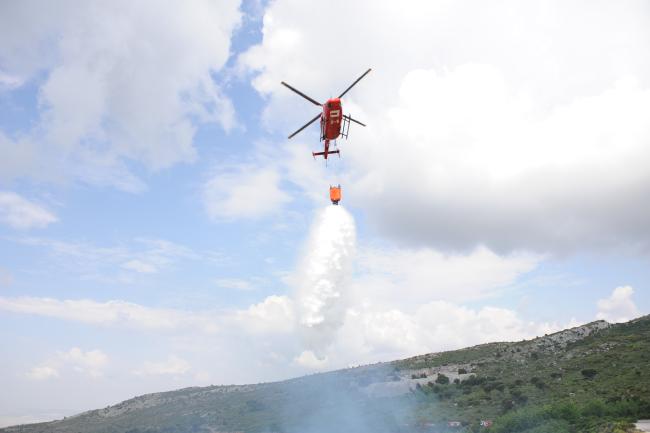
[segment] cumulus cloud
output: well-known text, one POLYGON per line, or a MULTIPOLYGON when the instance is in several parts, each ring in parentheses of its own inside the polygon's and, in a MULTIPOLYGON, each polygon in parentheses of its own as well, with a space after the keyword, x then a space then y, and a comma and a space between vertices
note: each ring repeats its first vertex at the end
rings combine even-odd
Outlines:
POLYGON ((334 350, 339 358, 350 350, 354 350, 354 355, 347 358, 348 362, 355 362, 354 357, 367 362, 373 362, 385 359, 392 359, 425 353, 456 349, 492 341, 513 341, 529 338, 562 329, 562 325, 526 321, 511 309, 488 306, 479 308, 470 308, 456 303, 444 301, 431 301, 420 306, 413 311, 395 309, 382 309, 371 306, 355 308, 349 312, 349 317, 334 350), (353 349, 353 345, 359 345, 357 349, 353 349))
POLYGON ((230 220, 240 218, 259 218, 274 213, 290 200, 290 196, 281 189, 279 184, 281 179, 277 170, 272 167, 267 168, 249 165, 243 165, 226 170, 221 170, 209 179, 203 187, 203 198, 206 211, 211 218, 218 220, 230 220))
POLYGON ((612 293, 608 298, 598 300, 597 305, 598 310, 597 317, 599 319, 605 320, 612 323, 625 322, 637 317, 641 315, 632 298, 635 290, 630 286, 621 286, 615 288, 612 293))
POLYGON ((267 297, 262 301, 258 303, 250 305, 248 308, 236 311, 227 319, 229 323, 252 334, 283 334, 291 332, 294 328, 295 315, 293 301, 287 296, 272 295, 267 297))
POLYGON ((639 88, 636 82, 622 80, 597 95, 576 99, 570 103, 552 108, 545 116, 534 114, 508 90, 504 78, 493 66, 464 65, 441 76, 433 70, 411 73, 404 78, 399 104, 387 113, 385 125, 390 125, 386 132, 394 142, 401 139, 413 145, 400 149, 402 164, 389 159, 390 148, 385 146, 359 160, 368 170, 358 178, 358 198, 369 206, 378 217, 376 221, 383 230, 412 243, 455 249, 484 244, 499 251, 510 251, 522 248, 552 252, 591 248, 650 245, 644 236, 643 223, 650 215, 650 209, 640 198, 650 191, 650 178, 639 162, 650 157, 645 145, 650 129, 640 113, 650 113, 650 89, 639 88), (427 125, 426 118, 436 119, 435 129, 427 125))
POLYGON ((13 228, 18 229, 42 228, 52 223, 57 221, 57 217, 48 210, 43 207, 24 198, 16 193, 4 191, 0 191, 0 222, 1 222, 13 228))
MULTIPOLYGON (((295 300, 287 296, 272 295, 248 307, 229 311, 195 311, 155 308, 123 301, 59 300, 40 298, 0 298, 0 310, 22 314, 29 314, 99 326, 140 330, 174 336, 176 346, 188 354, 199 354, 203 364, 206 356, 223 356, 223 348, 228 348, 228 359, 255 359, 256 372, 253 376, 263 381, 276 376, 280 370, 292 376, 303 371, 316 371, 401 358, 423 353, 454 349, 492 341, 509 341, 529 338, 558 330, 576 323, 545 323, 526 320, 513 310, 494 306, 470 307, 458 302, 421 296, 419 303, 399 302, 400 298, 410 297, 413 289, 407 286, 392 292, 393 303, 385 296, 372 296, 372 285, 352 296, 353 302, 345 305, 335 333, 329 337, 326 344, 317 346, 318 353, 301 343, 304 331, 299 319, 301 315, 295 300), (219 349, 211 355, 204 353, 207 347, 219 349)), ((56 361, 40 364, 28 374, 32 379, 57 377, 66 366, 92 376, 95 370, 101 373, 106 359, 97 352, 75 349, 57 354, 56 361)), ((182 356, 147 362, 133 371, 140 376, 157 375, 182 375, 195 370, 182 356)), ((229 379, 215 375, 216 380, 229 379)), ((251 380, 249 375, 243 375, 244 380, 251 380)))
POLYGON ((301 352, 298 356, 294 358, 293 362, 298 365, 304 368, 311 370, 322 370, 326 368, 328 364, 328 360, 327 357, 320 357, 316 355, 312 350, 306 350, 301 352))
POLYGON ((62 352, 58 354, 59 358, 65 363, 72 365, 75 371, 87 374, 93 377, 97 377, 103 375, 103 370, 107 365, 109 361, 108 356, 100 350, 97 349, 84 352, 82 349, 75 347, 66 352, 62 352))
POLYGON ((31 1, 2 5, 0 24, 3 30, 0 52, 3 82, 13 82, 8 77, 20 76, 23 82, 35 79, 39 89, 39 104, 28 108, 39 111, 37 127, 29 131, 21 131, 22 139, 0 138, 0 147, 3 151, 2 172, 15 176, 58 178, 64 173, 91 183, 109 184, 128 190, 143 189, 142 183, 130 173, 125 161, 136 161, 154 170, 194 160, 196 151, 192 143, 197 125, 206 122, 218 123, 227 131, 235 125, 234 108, 211 76, 225 65, 229 55, 231 34, 240 22, 239 0, 227 0, 216 4, 210 1, 196 0, 180 6, 155 2, 79 4, 69 1, 58 2, 56 6, 31 1))
POLYGON ((166 360, 155 362, 146 361, 141 368, 133 372, 136 375, 142 376, 151 375, 183 375, 190 371, 191 367, 187 361, 175 355, 170 355, 166 360))
MULTIPOLYGON (((247 308, 226 312, 186 311, 159 309, 117 301, 102 303, 91 301, 63 301, 19 298, 13 299, 0 298, 0 310, 24 314, 31 314, 88 324, 149 331, 168 334, 171 330, 184 341, 183 349, 189 353, 204 353, 203 347, 217 347, 216 357, 227 347, 229 356, 236 360, 243 356, 257 358, 260 370, 256 375, 260 380, 276 375, 290 364, 297 369, 287 373, 294 375, 298 372, 329 369, 401 358, 423 353, 450 350, 493 341, 515 341, 563 329, 576 323, 551 323, 527 321, 511 309, 489 306, 473 308, 455 302, 431 300, 414 308, 385 306, 380 303, 365 302, 348 306, 337 332, 327 345, 318 346, 318 354, 299 343, 303 330, 299 324, 294 301, 284 296, 271 296, 247 308)), ((85 351, 77 347, 65 352, 60 352, 50 360, 31 369, 26 376, 34 380, 55 378, 67 369, 93 377, 101 376, 108 365, 108 357, 99 350, 85 351)), ((181 375, 194 370, 188 361, 178 356, 170 356, 166 360, 146 362, 132 372, 138 375, 181 375)))
POLYGON ((53 357, 41 365, 33 368, 27 373, 27 377, 33 380, 44 380, 59 377, 62 371, 69 368, 76 372, 95 378, 102 376, 109 363, 109 358, 105 353, 98 349, 85 351, 77 347, 73 347, 69 351, 63 352, 59 352, 53 357))
POLYGON ((310 350, 299 352, 293 359, 294 364, 313 371, 320 371, 352 365, 364 364, 403 358, 426 353, 457 349, 483 343, 498 341, 516 341, 546 334, 577 325, 575 321, 564 323, 552 323, 528 321, 518 315, 515 311, 505 308, 489 306, 472 308, 448 301, 430 301, 410 310, 397 308, 389 308, 377 305, 356 305, 347 311, 344 323, 332 345, 317 356, 310 350))
POLYGON ((466 254, 445 254, 429 248, 410 249, 406 248, 362 248, 358 256, 358 274, 354 281, 356 296, 362 299, 371 299, 375 302, 381 302, 385 305, 415 305, 435 299, 457 302, 463 302, 485 298, 498 294, 511 285, 522 275, 536 268, 543 257, 531 254, 519 253, 501 256, 484 247, 480 247, 466 254))
MULTIPOLYGON (((424 352, 457 348, 497 339, 516 340, 559 328, 556 324, 529 323, 512 310, 488 306, 473 309, 462 304, 468 301, 485 300, 511 286, 521 275, 534 269, 543 257, 523 252, 500 256, 484 246, 465 254, 444 254, 433 249, 361 245, 358 249, 355 271, 351 259, 355 245, 354 220, 344 209, 329 205, 317 219, 305 247, 305 258, 286 281, 296 290, 292 295, 271 295, 247 307, 223 311, 195 311, 150 307, 123 301, 61 300, 42 298, 0 298, 0 309, 17 313, 32 314, 97 325, 164 332, 190 339, 219 339, 221 344, 237 346, 236 342, 259 339, 259 347, 245 346, 234 351, 243 350, 249 355, 266 359, 271 346, 277 359, 268 360, 272 368, 280 368, 277 363, 288 362, 297 369, 316 370, 402 357, 424 352)), ((57 245, 57 249, 69 254, 78 254, 76 246, 57 245)), ((240 280, 221 279, 218 284, 230 286, 243 286, 240 280)))
MULTIPOLYGON (((329 96, 371 65, 374 71, 345 98, 344 108, 368 122, 369 128, 354 128, 350 140, 340 146, 348 163, 343 177, 348 197, 368 212, 369 222, 386 234, 409 245, 468 251, 482 245, 498 253, 522 250, 558 253, 586 249, 630 247, 647 252, 650 242, 644 222, 650 218, 646 197, 650 191, 650 177, 645 167, 650 155, 647 142, 650 137, 650 61, 645 54, 650 33, 645 3, 608 4, 605 9, 586 1, 539 3, 506 2, 497 5, 474 1, 422 3, 361 2, 346 8, 346 16, 338 16, 338 5, 316 6, 280 0, 269 5, 264 18, 264 40, 239 58, 243 68, 255 72, 254 87, 269 100, 265 114, 270 126, 288 130, 303 119, 294 96, 278 83, 284 79, 318 99, 329 96), (337 34, 322 34, 307 16, 340 23, 337 34), (345 68, 322 69, 322 57, 336 57, 345 68)), ((291 181, 307 189, 312 188, 309 178, 291 177, 291 181)))

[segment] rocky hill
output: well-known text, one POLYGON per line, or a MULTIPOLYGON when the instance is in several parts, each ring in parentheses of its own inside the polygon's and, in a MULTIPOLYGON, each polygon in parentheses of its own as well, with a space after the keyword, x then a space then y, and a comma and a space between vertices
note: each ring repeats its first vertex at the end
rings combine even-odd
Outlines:
POLYGON ((140 396, 106 408, 91 411, 56 421, 0 429, 2 433, 66 432, 70 433, 149 432, 335 432, 481 431, 481 421, 494 422, 489 428, 496 432, 627 431, 629 420, 650 416, 650 317, 646 316, 627 323, 613 325, 600 321, 526 341, 489 343, 461 350, 428 354, 402 360, 314 375, 281 382, 255 385, 198 387, 140 396))

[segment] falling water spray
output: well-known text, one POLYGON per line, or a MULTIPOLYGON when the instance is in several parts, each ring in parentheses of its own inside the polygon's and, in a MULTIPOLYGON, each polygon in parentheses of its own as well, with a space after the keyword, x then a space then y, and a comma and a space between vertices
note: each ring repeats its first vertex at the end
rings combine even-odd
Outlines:
POLYGON ((319 360, 325 359, 326 348, 334 341, 337 332, 344 322, 347 305, 347 288, 351 275, 356 239, 354 219, 342 206, 329 206, 319 212, 311 230, 304 260, 300 268, 296 295, 298 319, 305 350, 310 352, 319 360))

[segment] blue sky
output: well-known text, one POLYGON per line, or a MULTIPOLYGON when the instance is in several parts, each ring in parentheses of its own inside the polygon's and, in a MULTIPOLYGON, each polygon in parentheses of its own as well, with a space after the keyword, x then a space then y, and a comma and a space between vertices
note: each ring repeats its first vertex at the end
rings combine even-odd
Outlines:
POLYGON ((584 1, 486 6, 478 2, 409 2, 398 9, 390 1, 345 8, 280 0, 271 3, 225 0, 162 7, 144 2, 137 6, 96 4, 80 8, 64 1, 55 11, 39 1, 2 6, 0 26, 8 30, 0 45, 0 194, 0 327, 3 367, 0 387, 13 390, 0 399, 0 424, 55 418, 114 403, 139 394, 193 385, 263 381, 491 341, 526 338, 601 318, 617 322, 650 312, 650 208, 645 199, 650 183, 646 168, 650 158, 650 62, 646 59, 650 14, 642 1, 610 6, 604 11, 584 1), (308 238, 318 231, 317 217, 327 206, 328 185, 343 184, 343 204, 355 221, 356 243, 342 322, 318 359, 307 357, 299 326, 302 259, 312 253, 308 238), (284 137, 318 112, 278 84, 282 79, 321 100, 342 90, 369 66, 374 70, 344 100, 344 109, 368 124, 366 129, 353 125, 349 140, 340 142, 342 156, 326 166, 309 153, 317 148, 317 126, 289 141, 284 137), (321 30, 333 24, 333 34, 321 30))

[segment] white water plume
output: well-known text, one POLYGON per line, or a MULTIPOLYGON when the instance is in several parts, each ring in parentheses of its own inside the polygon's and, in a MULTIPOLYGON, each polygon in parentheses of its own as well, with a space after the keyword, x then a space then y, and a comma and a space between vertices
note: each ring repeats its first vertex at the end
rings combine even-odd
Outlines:
POLYGON ((306 350, 299 358, 325 359, 325 351, 333 341, 344 320, 347 304, 346 287, 351 276, 352 262, 356 241, 354 218, 341 206, 329 206, 319 213, 311 229, 304 260, 299 269, 296 296, 296 304, 298 319, 306 350))

